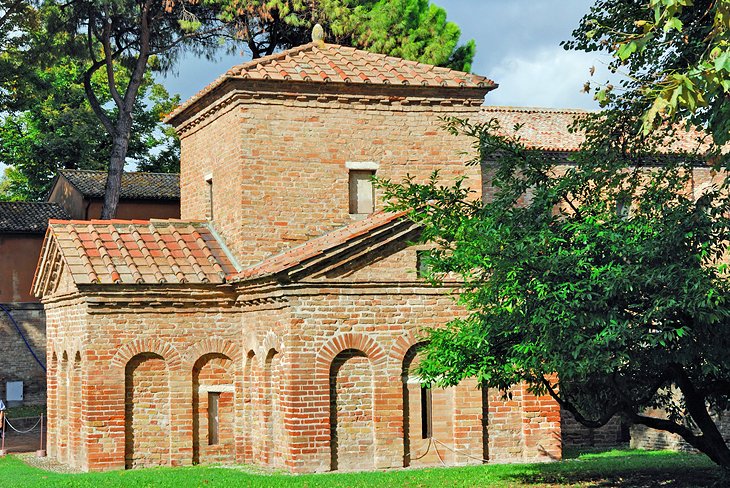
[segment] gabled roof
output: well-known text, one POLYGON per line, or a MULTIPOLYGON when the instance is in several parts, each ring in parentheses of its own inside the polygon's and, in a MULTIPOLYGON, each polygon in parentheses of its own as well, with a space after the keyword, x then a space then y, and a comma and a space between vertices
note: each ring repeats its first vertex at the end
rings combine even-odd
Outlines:
MULTIPOLYGON (((122 176, 121 198, 128 199, 153 200, 178 200, 180 196, 180 183, 179 174, 169 173, 124 172, 122 176)), ((103 198, 105 191, 107 172, 103 171, 79 170, 62 170, 58 173, 64 177, 83 195, 88 198, 103 198)))
POLYGON ((235 272, 234 265, 213 235, 206 223, 174 220, 113 220, 71 221, 51 220, 33 287, 35 295, 43 295, 43 276, 53 272, 47 269, 50 255, 56 252, 68 268, 75 284, 178 284, 224 283, 226 275, 235 272))
POLYGON ((256 80, 272 80, 292 82, 314 82, 340 84, 372 85, 415 86, 439 88, 481 88, 486 91, 496 88, 497 84, 485 77, 390 56, 370 52, 340 45, 313 42, 301 46, 235 66, 171 113, 165 120, 169 122, 199 100, 229 79, 256 80))
POLYGON ((45 233, 49 219, 68 219, 69 215, 61 206, 55 203, 35 202, 0 202, 0 233, 34 233, 41 234, 45 233))
POLYGON ((389 213, 379 212, 363 220, 338 229, 277 255, 268 258, 263 261, 229 277, 229 281, 246 281, 285 273, 290 275, 305 268, 348 251, 354 247, 368 242, 381 244, 392 239, 404 236, 415 230, 418 226, 405 218, 406 212, 389 213))

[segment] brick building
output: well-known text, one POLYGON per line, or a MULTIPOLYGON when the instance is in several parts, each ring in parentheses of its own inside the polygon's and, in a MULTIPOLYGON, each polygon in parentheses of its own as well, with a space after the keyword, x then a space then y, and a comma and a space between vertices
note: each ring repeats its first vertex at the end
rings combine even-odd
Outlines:
POLYGON ((86 470, 218 462, 248 462, 301 472, 417 466, 472 463, 560 459, 560 409, 550 398, 536 397, 518 386, 509 401, 468 381, 450 389, 423 389, 413 371, 419 359, 421 329, 442 324, 461 312, 450 295, 457 283, 434 289, 417 276, 419 247, 408 246, 420 230, 400 215, 382 213, 370 176, 424 178, 437 168, 447 177, 465 175, 472 188, 480 188, 479 168, 464 167, 469 140, 443 132, 441 117, 481 118, 484 95, 497 85, 485 78, 335 45, 313 43, 235 67, 169 116, 181 139, 181 220, 51 221, 33 288, 45 305, 48 327, 49 455, 86 470))
MULTIPOLYGON (((46 202, 0 202, 0 308, 0 370, 0 398, 7 403, 46 404, 46 379, 43 365, 46 353, 45 316, 41 302, 31 294, 31 287, 49 219, 86 219, 100 216, 107 173, 101 171, 61 170, 54 180, 46 202), (14 383, 20 394, 8 396, 5 389, 8 382, 14 383)), ((179 218, 179 174, 128 172, 123 175, 118 213, 120 217, 140 219, 157 218, 179 218)))

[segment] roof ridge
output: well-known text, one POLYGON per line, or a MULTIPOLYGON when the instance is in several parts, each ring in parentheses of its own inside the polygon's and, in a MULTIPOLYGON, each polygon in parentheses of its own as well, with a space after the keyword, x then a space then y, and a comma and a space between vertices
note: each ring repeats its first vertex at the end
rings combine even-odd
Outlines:
POLYGON ((547 107, 525 106, 508 106, 485 105, 480 108, 485 112, 529 112, 552 113, 564 113, 568 114, 581 113, 590 113, 597 112, 594 110, 590 110, 578 108, 559 108, 547 107))
MULTIPOLYGON (((178 176, 181 174, 177 172, 172 173, 164 172, 156 172, 134 171, 123 171, 122 174, 131 174, 154 175, 163 175, 178 176)), ((95 173, 99 173, 108 174, 108 171, 104 170, 77 169, 59 169, 58 171, 59 173, 74 172, 95 173)))

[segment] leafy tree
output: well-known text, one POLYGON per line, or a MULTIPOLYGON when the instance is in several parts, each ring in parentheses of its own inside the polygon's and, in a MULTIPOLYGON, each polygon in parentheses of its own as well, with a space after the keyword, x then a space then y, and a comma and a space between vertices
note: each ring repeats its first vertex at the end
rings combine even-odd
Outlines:
MULTIPOLYGON (((730 0, 598 0, 573 33, 574 40, 563 43, 566 48, 590 51, 607 51, 615 56, 610 69, 628 74, 628 78, 623 83, 624 99, 632 98, 637 110, 643 114, 643 124, 645 133, 661 124, 688 119, 698 126, 708 126, 718 144, 723 144, 730 140, 730 40, 730 0)), ((612 86, 599 86, 596 90, 597 99, 604 101, 612 86)))
MULTIPOLYGON (((111 139, 89 105, 82 80, 85 70, 85 60, 77 51, 64 51, 71 37, 68 33, 51 33, 44 27, 58 12, 52 7, 42 7, 38 10, 30 9, 35 23, 16 33, 25 40, 8 46, 3 55, 9 75, 3 80, 3 110, 0 114, 0 161, 11 166, 4 175, 5 181, 0 196, 4 200, 35 200, 44 196, 53 177, 58 169, 107 169, 111 139)), ((144 170, 177 170, 179 145, 175 135, 160 123, 162 114, 169 112, 179 101, 177 97, 170 97, 162 86, 153 82, 152 73, 146 72, 133 110, 134 118, 127 157, 144 170)), ((92 80, 94 88, 101 98, 101 103, 108 107, 111 99, 106 82, 106 73, 97 72, 92 80)), ((114 70, 123 78, 129 78, 129 71, 115 62, 114 70)))
POLYGON ((238 33, 245 41, 254 58, 271 54, 277 49, 294 47, 309 42, 311 30, 315 22, 321 22, 328 31, 329 38, 338 43, 381 53, 469 72, 475 52, 475 45, 473 40, 462 46, 458 46, 461 31, 455 23, 446 21, 446 11, 427 0, 321 0, 314 2, 283 0, 255 1, 241 0, 232 3, 224 10, 227 19, 237 26, 238 33))
POLYGON ((619 414, 638 424, 675 433, 720 465, 730 469, 730 452, 711 414, 730 405, 730 284, 727 262, 730 231, 728 172, 716 174, 716 183, 695 196, 691 187, 692 167, 705 164, 695 153, 668 155, 657 148, 674 147, 669 131, 636 137, 636 117, 619 111, 600 114, 584 122, 588 137, 584 149, 567 162, 527 149, 517 134, 506 133, 494 120, 480 125, 452 119, 450 130, 471 135, 488 185, 494 190, 494 198, 482 203, 460 181, 450 186, 440 183, 436 174, 428 183, 380 181, 393 209, 410 209, 410 218, 423 225, 423 240, 434 245, 429 258, 434 283, 454 274, 464 281, 458 300, 468 313, 444 327, 426 331, 430 341, 419 373, 425 381, 448 386, 473 376, 484 386, 506 390, 524 380, 536 393, 548 392, 584 426, 600 427, 619 414), (666 409, 669 418, 653 418, 642 414, 648 406, 666 409))

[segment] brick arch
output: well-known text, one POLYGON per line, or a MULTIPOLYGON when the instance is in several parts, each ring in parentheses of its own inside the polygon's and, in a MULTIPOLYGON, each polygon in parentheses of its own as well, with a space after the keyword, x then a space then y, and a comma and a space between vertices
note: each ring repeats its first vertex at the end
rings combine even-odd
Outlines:
POLYGON ((181 369, 182 361, 180 355, 174 347, 170 344, 158 339, 138 339, 121 346, 111 361, 112 367, 124 369, 130 360, 139 354, 148 353, 156 354, 164 359, 168 369, 172 371, 181 369))
POLYGON ((373 339, 365 335, 354 333, 346 333, 334 337, 318 351, 315 362, 315 375, 322 378, 329 378, 331 364, 337 355, 343 351, 350 349, 361 351, 367 356, 374 368, 381 365, 386 361, 387 357, 380 345, 373 339))
POLYGON ((397 364, 401 364, 409 350, 414 346, 421 343, 427 343, 428 340, 416 334, 410 330, 397 338, 394 345, 391 349, 389 356, 389 358, 397 364))
POLYGON ((182 362, 184 370, 192 369, 197 361, 204 356, 208 354, 220 354, 225 356, 229 359, 233 361, 237 366, 242 357, 240 347, 234 343, 225 339, 206 339, 195 344, 185 355, 182 362))

